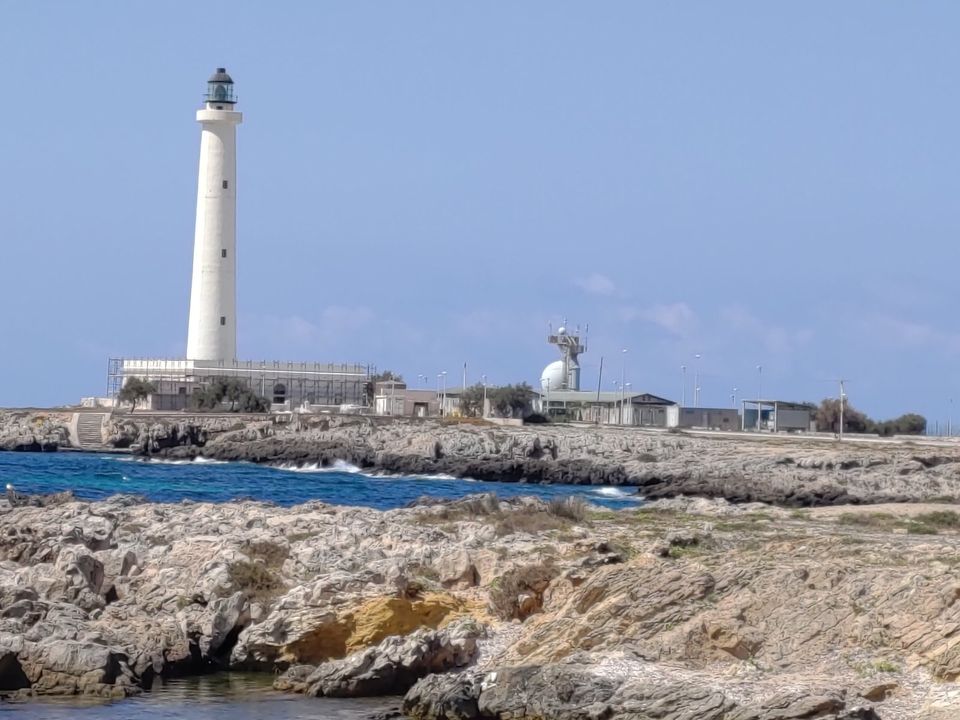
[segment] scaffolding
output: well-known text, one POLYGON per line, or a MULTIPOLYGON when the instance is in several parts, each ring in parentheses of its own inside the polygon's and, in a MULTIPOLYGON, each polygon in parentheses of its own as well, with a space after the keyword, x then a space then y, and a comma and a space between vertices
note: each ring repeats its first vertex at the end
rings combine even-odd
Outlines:
POLYGON ((291 409, 305 405, 337 407, 348 405, 367 406, 367 385, 376 368, 366 364, 269 361, 200 361, 177 359, 148 359, 112 358, 108 362, 107 394, 114 399, 128 378, 136 377, 152 383, 156 388, 149 401, 150 409, 167 411, 190 409, 192 395, 217 380, 235 378, 276 407, 291 409))

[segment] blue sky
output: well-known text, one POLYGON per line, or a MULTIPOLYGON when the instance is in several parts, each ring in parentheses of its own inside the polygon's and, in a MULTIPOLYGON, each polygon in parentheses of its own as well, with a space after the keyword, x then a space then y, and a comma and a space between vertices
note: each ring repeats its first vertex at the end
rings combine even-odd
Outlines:
POLYGON ((960 402, 960 331, 953 278, 960 254, 960 45, 956 41, 960 5, 948 2, 573 2, 61 3, 0 1, 0 70, 4 99, 0 152, 0 237, 6 310, 0 359, 0 405, 56 404, 103 391, 108 356, 180 356, 185 345, 199 134, 194 117, 209 73, 220 64, 233 74, 245 120, 239 131, 239 353, 247 358, 370 362, 415 377, 468 367, 472 382, 483 372, 494 382, 533 381, 556 354, 544 341, 548 322, 591 325, 584 381, 593 386, 601 355, 618 376, 619 350, 627 347, 626 377, 635 388, 678 399, 684 363, 691 397, 695 353, 700 353, 704 405, 728 405, 731 393, 756 395, 758 363, 763 365, 763 394, 809 401, 837 394, 835 378, 845 377, 853 403, 879 418, 914 410, 945 423, 953 394, 960 402))

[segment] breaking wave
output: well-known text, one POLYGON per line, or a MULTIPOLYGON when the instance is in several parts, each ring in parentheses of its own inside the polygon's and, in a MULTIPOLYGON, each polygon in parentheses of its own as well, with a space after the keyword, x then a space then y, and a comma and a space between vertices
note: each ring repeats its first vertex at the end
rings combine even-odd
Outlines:
POLYGON ((361 468, 341 460, 337 460, 331 465, 325 467, 317 463, 313 463, 305 465, 286 464, 278 466, 278 469, 291 472, 308 473, 330 473, 335 472, 353 474, 363 474, 361 468))

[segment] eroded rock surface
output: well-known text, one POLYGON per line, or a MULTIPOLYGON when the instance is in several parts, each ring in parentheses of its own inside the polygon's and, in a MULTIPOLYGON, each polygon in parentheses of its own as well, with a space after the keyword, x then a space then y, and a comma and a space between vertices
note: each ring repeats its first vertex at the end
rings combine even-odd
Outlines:
MULTIPOLYGON (((419 419, 317 415, 287 417, 118 414, 103 425, 108 445, 143 455, 182 459, 199 457, 280 465, 332 465, 343 461, 372 471, 407 474, 449 474, 481 480, 630 486, 649 499, 688 496, 725 499, 738 504, 761 502, 795 507, 960 499, 960 446, 923 437, 908 442, 855 439, 840 444, 828 438, 678 433, 632 428, 549 425, 510 427, 419 419)), ((0 449, 52 450, 69 445, 70 414, 41 411, 0 411, 0 449)))
POLYGON ((279 687, 312 695, 347 696, 408 692, 405 708, 412 717, 564 720, 605 717, 738 720, 956 718, 960 712, 959 577, 954 560, 960 550, 960 515, 954 506, 799 511, 676 500, 619 512, 527 499, 506 502, 483 496, 383 512, 310 503, 289 509, 253 502, 161 505, 120 496, 98 503, 71 501, 45 507, 0 505, 0 693, 131 694, 159 675, 198 673, 221 668, 255 669, 280 675, 279 687))

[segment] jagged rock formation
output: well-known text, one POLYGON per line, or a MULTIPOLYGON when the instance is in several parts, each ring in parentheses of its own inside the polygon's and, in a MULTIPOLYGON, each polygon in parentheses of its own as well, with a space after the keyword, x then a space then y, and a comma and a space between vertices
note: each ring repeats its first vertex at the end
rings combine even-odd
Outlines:
POLYGON ((275 682, 275 687, 314 696, 339 697, 364 697, 403 694, 419 679, 428 675, 466 666, 475 656, 477 649, 477 639, 482 633, 482 627, 472 620, 457 623, 441 630, 421 629, 404 636, 390 635, 377 645, 353 653, 345 658, 326 662, 317 667, 310 665, 295 665, 275 682))
MULTIPOLYGON (((483 480, 632 486, 649 499, 685 496, 718 497, 739 503, 764 502, 797 507, 960 498, 960 448, 947 443, 927 446, 885 442, 834 442, 798 437, 710 436, 629 429, 540 425, 523 428, 404 419, 348 416, 298 416, 290 422, 259 416, 211 416, 183 414, 164 418, 150 415, 116 415, 104 432, 110 446, 140 454, 182 459, 199 457, 280 465, 331 465, 341 460, 371 471, 404 474, 446 474, 483 480)), ((0 449, 53 449, 68 445, 67 419, 50 413, 0 412, 0 449)))
POLYGON ((257 503, 159 505, 123 496, 96 503, 71 501, 45 506, 0 507, 0 694, 53 693, 131 694, 161 675, 199 673, 225 667, 284 672, 277 686, 314 695, 346 696, 408 692, 404 707, 412 717, 550 719, 614 717, 737 720, 840 719, 946 720, 960 713, 960 648, 955 639, 960 620, 960 582, 955 569, 960 516, 952 506, 821 509, 800 512, 714 501, 678 499, 620 512, 530 500, 503 502, 487 495, 451 502, 426 502, 387 512, 312 503, 288 509, 257 503))
POLYGON ((67 413, 21 410, 23 411, 0 411, 0 451, 52 452, 62 447, 70 447, 69 430, 71 415, 67 413))
POLYGON ((148 427, 128 420, 114 430, 115 442, 171 458, 208 457, 223 460, 243 460, 281 465, 331 465, 339 459, 370 470, 404 474, 447 474, 484 480, 635 486, 648 499, 684 495, 724 498, 739 503, 759 501, 800 507, 857 503, 916 501, 947 497, 960 499, 960 447, 914 447, 902 444, 843 444, 794 438, 711 437, 630 429, 545 426, 514 428, 398 419, 316 416, 285 425, 259 420, 246 423, 221 419, 156 423, 148 427))

